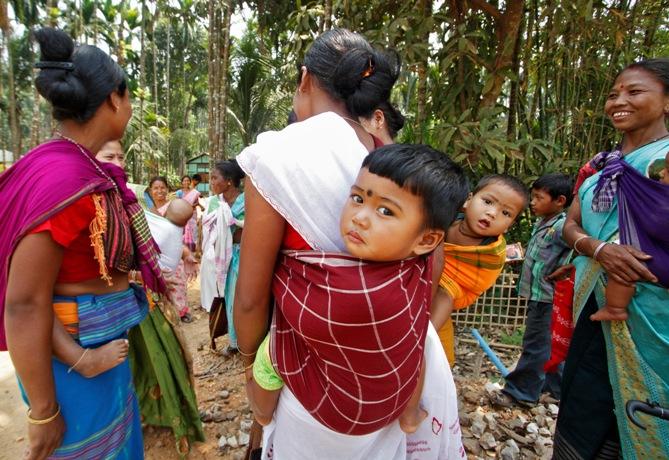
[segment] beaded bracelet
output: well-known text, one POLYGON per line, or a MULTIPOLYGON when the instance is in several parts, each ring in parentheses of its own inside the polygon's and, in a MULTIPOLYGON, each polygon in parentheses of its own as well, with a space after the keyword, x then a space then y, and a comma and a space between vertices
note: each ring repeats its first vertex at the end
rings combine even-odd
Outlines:
POLYGON ((51 416, 45 419, 35 419, 31 417, 31 411, 30 407, 27 411, 27 415, 28 423, 35 425, 42 425, 50 423, 58 417, 61 411, 60 405, 57 405, 57 411, 51 416))
POLYGON ((599 253, 607 244, 610 244, 607 242, 601 242, 596 248, 592 256, 593 260, 597 260, 597 257, 599 253))

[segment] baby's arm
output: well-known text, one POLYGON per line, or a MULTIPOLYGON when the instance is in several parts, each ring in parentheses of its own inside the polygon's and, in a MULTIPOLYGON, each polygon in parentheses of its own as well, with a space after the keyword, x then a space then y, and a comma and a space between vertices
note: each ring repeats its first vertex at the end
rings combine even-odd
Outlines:
POLYGON ((68 334, 63 325, 57 318, 54 318, 53 325, 52 347, 54 356, 60 361, 70 367, 69 371, 75 371, 85 377, 90 378, 94 377, 122 363, 126 358, 128 354, 128 341, 124 339, 114 340, 97 348, 83 348, 68 334))
POLYGON ((273 367, 269 353, 269 334, 261 344, 257 351, 256 357, 252 367, 252 378, 247 377, 246 387, 252 409, 256 420, 263 426, 267 425, 271 422, 284 383, 273 367))
POLYGON ((439 331, 448 320, 450 317, 453 310, 453 299, 447 291, 440 287, 439 287, 433 299, 430 309, 431 316, 430 320, 437 331, 439 331))

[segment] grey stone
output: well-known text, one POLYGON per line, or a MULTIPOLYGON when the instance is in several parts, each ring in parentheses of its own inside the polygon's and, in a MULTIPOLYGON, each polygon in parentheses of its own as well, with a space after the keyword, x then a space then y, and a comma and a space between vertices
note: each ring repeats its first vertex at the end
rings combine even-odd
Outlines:
POLYGON ((551 437, 552 435, 551 431, 547 428, 543 427, 545 428, 540 428, 539 433, 541 436, 546 437, 551 437))
POLYGON ((506 440, 505 446, 502 450, 500 454, 502 460, 519 460, 520 456, 520 449, 517 444, 513 439, 506 440))
POLYGON ((545 416, 547 413, 547 412, 546 408, 542 405, 539 405, 534 407, 529 411, 534 415, 541 415, 545 416))
POLYGON ((523 416, 522 415, 518 415, 518 416, 511 420, 508 425, 511 428, 515 430, 520 430, 524 429, 527 423, 527 419, 523 416))
POLYGON ((481 436, 479 440, 479 444, 485 449, 488 450, 493 449, 497 446, 497 442, 496 440, 491 433, 487 432, 481 436))
POLYGON ((227 443, 231 448, 235 448, 239 447, 239 444, 236 437, 234 436, 229 436, 227 439, 227 443))
POLYGON ((472 423, 470 430, 471 432, 475 437, 479 437, 485 432, 486 426, 485 422, 481 420, 477 420, 472 423))
POLYGON ((244 460, 246 457, 246 452, 244 451, 237 451, 236 453, 235 451, 232 457, 232 460, 244 460))
POLYGON ((221 399, 225 399, 229 398, 230 394, 230 392, 228 390, 224 390, 220 392, 220 395, 221 399))
POLYGON ((242 431, 241 430, 238 434, 238 441, 240 446, 244 446, 248 445, 250 439, 250 435, 249 434, 242 431))
POLYGON ((538 426, 536 423, 532 422, 528 424, 526 428, 526 432, 529 434, 538 434, 539 430, 538 426))
POLYGON ((481 447, 476 439, 470 438, 464 438, 463 440, 463 444, 467 452, 474 455, 478 455, 481 451, 481 447))
POLYGON ((252 426, 253 422, 250 420, 242 420, 240 424, 240 427, 241 431, 246 432, 248 433, 250 430, 252 426))
POLYGON ((545 427, 547 423, 547 417, 542 415, 537 415, 534 419, 534 420, 539 427, 545 427))
POLYGON ((227 440, 227 436, 226 438, 225 434, 221 436, 218 441, 218 447, 219 449, 223 449, 228 445, 227 440))
POLYGON ((553 416, 557 416, 559 411, 559 407, 555 404, 549 404, 548 407, 548 412, 553 416))

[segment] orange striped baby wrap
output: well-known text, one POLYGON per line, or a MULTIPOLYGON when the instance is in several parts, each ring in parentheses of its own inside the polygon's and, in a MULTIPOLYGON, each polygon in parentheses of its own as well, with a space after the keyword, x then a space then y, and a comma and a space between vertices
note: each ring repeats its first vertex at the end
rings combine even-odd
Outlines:
MULTIPOLYGON (((462 309, 472 304, 487 290, 495 283, 504 265, 506 257, 506 241, 501 234, 497 240, 487 245, 463 246, 448 243, 444 243, 444 249, 445 263, 439 284, 452 298, 454 303, 454 310, 462 309)), ((454 333, 452 321, 450 317, 438 333, 450 364, 453 365, 455 360, 454 349, 454 333)))

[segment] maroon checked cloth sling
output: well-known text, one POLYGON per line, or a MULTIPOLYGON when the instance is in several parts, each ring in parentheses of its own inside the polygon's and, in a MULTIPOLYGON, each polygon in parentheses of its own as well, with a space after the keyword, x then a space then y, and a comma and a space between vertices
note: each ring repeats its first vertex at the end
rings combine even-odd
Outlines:
POLYGON ((359 435, 373 432, 387 425, 399 416, 415 389, 420 372, 429 318, 429 304, 431 296, 431 258, 419 257, 393 262, 366 262, 344 254, 326 253, 319 251, 285 251, 280 255, 273 281, 275 308, 271 332, 271 354, 273 363, 287 386, 304 407, 322 424, 340 433, 359 435))

